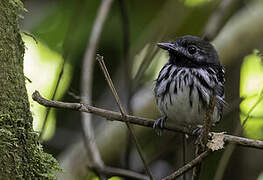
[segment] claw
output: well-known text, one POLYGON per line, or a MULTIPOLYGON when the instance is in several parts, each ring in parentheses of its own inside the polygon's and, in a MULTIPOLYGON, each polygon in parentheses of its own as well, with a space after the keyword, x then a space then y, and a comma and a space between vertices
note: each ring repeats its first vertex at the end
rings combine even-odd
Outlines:
POLYGON ((164 129, 164 124, 167 118, 167 116, 164 116, 156 120, 155 121, 153 126, 153 130, 154 128, 158 136, 161 136, 162 132, 163 127, 164 129))

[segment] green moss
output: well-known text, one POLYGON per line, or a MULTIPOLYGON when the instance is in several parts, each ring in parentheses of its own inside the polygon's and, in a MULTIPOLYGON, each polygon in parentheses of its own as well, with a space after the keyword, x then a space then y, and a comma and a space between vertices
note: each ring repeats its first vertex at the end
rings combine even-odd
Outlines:
MULTIPOLYGON (((11 4, 10 8, 11 7, 16 10, 23 10, 24 9, 23 4, 20 0, 9 0, 10 5, 11 4)), ((20 15, 18 14, 17 14, 18 16, 20 15)))
POLYGON ((23 72, 23 67, 24 45, 20 35, 18 25, 19 13, 23 8, 23 3, 19 0, 1 0, 0 3, 0 86, 0 165, 0 179, 56 179, 56 172, 60 170, 57 161, 50 155, 44 152, 42 147, 38 140, 38 135, 33 131, 32 124, 32 117, 29 106, 28 98, 25 86, 25 80, 23 72))
POLYGON ((51 155, 44 153, 41 144, 38 143, 38 134, 28 128, 24 127, 23 119, 16 120, 12 119, 9 115, 2 115, 0 123, 0 155, 1 153, 0 162, 1 160, 0 170, 1 178, 10 179, 45 179, 56 179, 55 172, 60 170, 58 165, 55 159, 51 155))

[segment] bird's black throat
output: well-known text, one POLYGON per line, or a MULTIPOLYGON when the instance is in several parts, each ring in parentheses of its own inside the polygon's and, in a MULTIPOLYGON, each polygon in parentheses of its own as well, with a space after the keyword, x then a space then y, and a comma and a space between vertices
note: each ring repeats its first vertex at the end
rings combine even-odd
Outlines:
POLYGON ((169 57, 170 55, 169 62, 170 63, 179 67, 184 67, 195 68, 202 67, 202 64, 201 64, 197 62, 193 59, 189 59, 189 58, 180 53, 177 53, 169 51, 169 57))
POLYGON ((175 65, 179 67, 194 68, 208 68, 206 67, 218 68, 218 66, 222 67, 221 66, 214 63, 209 63, 199 62, 196 60, 192 58, 190 58, 181 53, 175 52, 173 51, 169 51, 169 59, 168 63, 175 65))

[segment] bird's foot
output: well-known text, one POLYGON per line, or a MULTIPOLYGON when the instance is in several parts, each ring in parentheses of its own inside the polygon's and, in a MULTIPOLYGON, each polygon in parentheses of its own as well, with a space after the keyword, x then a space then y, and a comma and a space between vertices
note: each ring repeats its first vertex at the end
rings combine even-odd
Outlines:
POLYGON ((153 127, 153 128, 156 132, 158 136, 161 136, 162 134, 162 129, 164 128, 164 124, 167 118, 167 116, 164 116, 156 120, 155 121, 153 127))
POLYGON ((202 131, 202 127, 204 126, 200 125, 197 125, 197 128, 192 131, 192 135, 196 136, 200 136, 202 131))
POLYGON ((203 126, 202 125, 198 125, 197 128, 192 131, 192 135, 197 136, 197 138, 195 142, 195 145, 200 143, 200 137, 202 130, 203 126))

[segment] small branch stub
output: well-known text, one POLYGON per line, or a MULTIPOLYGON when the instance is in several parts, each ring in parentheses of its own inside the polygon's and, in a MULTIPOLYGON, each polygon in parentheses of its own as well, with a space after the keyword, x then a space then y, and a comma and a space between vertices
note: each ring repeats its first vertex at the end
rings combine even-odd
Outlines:
POLYGON ((212 139, 208 141, 207 146, 207 147, 213 151, 216 151, 224 148, 224 136, 225 132, 220 132, 222 133, 209 133, 212 135, 212 139))

